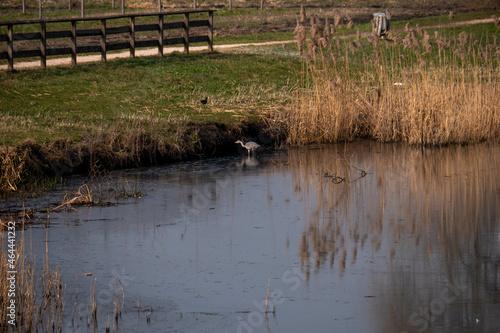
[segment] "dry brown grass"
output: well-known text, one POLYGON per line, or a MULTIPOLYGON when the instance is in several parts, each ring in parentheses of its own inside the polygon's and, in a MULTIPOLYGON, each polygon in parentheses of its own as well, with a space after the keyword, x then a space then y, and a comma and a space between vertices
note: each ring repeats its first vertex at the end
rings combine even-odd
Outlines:
MULTIPOLYGON (((334 48, 320 48, 321 43, 309 43, 314 47, 302 50, 305 55, 303 85, 296 95, 289 114, 288 124, 289 130, 288 141, 293 144, 323 143, 349 141, 359 137, 371 138, 386 142, 391 141, 401 141, 413 144, 438 145, 453 143, 469 143, 500 138, 500 70, 496 37, 480 36, 481 42, 465 32, 453 38, 446 38, 437 34, 433 38, 419 26, 413 28, 407 25, 405 37, 392 34, 392 42, 382 41, 372 35, 368 39, 372 44, 365 48, 363 42, 352 39, 337 42, 334 48)), ((311 39, 315 40, 314 25, 311 29, 311 39)), ((297 33, 297 41, 301 45, 302 35, 297 33)))
POLYGON ((7 147, 3 146, 0 151, 0 192, 9 191, 17 191, 17 183, 21 180, 21 176, 24 165, 24 156, 15 152, 17 150, 11 147, 7 147))

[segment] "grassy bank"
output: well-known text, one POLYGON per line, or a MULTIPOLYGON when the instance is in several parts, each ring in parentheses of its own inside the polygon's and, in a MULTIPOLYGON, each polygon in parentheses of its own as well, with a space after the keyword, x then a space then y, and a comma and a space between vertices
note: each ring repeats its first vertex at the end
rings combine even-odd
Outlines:
POLYGON ((387 40, 380 40, 376 37, 340 39, 331 38, 328 25, 318 18, 313 17, 297 27, 297 38, 306 62, 302 87, 299 91, 290 112, 289 125, 289 141, 294 144, 304 144, 316 142, 338 142, 363 137, 383 141, 401 141, 413 144, 436 145, 455 143, 466 143, 500 139, 500 63, 499 24, 483 26, 483 31, 478 33, 477 27, 439 31, 427 31, 419 26, 407 25, 404 33, 392 33, 387 40))
POLYGON ((112 61, 107 64, 82 65, 75 69, 67 68, 56 68, 0 74, 1 107, 4 120, 0 126, 0 145, 18 145, 29 137, 40 143, 47 143, 61 137, 70 138, 75 141, 91 134, 114 131, 126 127, 140 127, 151 133, 160 131, 162 136, 168 136, 169 128, 180 128, 189 122, 234 124, 259 119, 261 114, 286 98, 294 87, 296 72, 301 67, 296 59, 244 54, 199 53, 190 55, 172 54, 162 58, 150 57, 112 61), (200 103, 207 97, 207 104, 200 103))
POLYGON ((218 155, 236 150, 234 140, 246 137, 258 138, 262 116, 282 107, 294 88, 300 65, 299 59, 274 55, 228 54, 173 54, 160 58, 154 57, 119 60, 103 64, 83 65, 76 68, 54 68, 10 73, 0 72, 0 106, 2 117, 0 128, 1 190, 18 190, 22 183, 34 184, 45 174, 56 176, 77 172, 128 167, 196 157, 218 155))
MULTIPOLYGON (((110 62, 48 69, 0 73, 0 109, 3 121, 0 125, 0 186, 2 191, 20 190, 23 184, 36 184, 43 175, 60 176, 76 172, 90 172, 235 152, 234 141, 243 137, 259 141, 272 135, 267 130, 286 136, 291 144, 304 144, 312 142, 335 142, 363 137, 377 140, 429 144, 464 143, 498 138, 498 70, 498 28, 492 23, 456 28, 430 28, 426 31, 415 25, 409 25, 408 31, 396 31, 385 41, 355 35, 371 30, 371 24, 356 24, 356 16, 352 17, 352 28, 342 10, 316 8, 307 12, 308 18, 301 24, 302 54, 296 45, 260 47, 249 47, 233 53, 170 54, 162 58, 154 57, 114 60, 110 62), (324 27, 327 16, 334 29, 324 27), (321 9, 326 16, 320 17, 321 9)), ((430 26, 451 20, 444 15, 412 21, 430 26)), ((243 11, 236 10, 232 13, 220 12, 221 17, 228 16, 250 24, 243 11)), ((456 14, 453 20, 465 18, 492 16, 488 13, 456 14)), ((294 8, 283 14, 295 23, 301 11, 294 8)), ((393 20, 393 27, 405 26, 393 20)), ((274 14, 279 18, 279 9, 274 9, 274 14)))

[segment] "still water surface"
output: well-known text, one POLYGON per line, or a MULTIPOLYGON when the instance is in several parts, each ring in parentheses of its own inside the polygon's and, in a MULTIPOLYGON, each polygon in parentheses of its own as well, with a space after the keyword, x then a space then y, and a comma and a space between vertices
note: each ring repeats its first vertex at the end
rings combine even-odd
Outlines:
MULTIPOLYGON (((344 145, 311 146, 278 153, 226 158, 114 173, 100 190, 105 192, 119 182, 143 192, 142 198, 121 199, 119 205, 82 207, 70 212, 50 213, 50 229, 34 228, 29 232, 41 262, 47 236, 50 264, 59 265, 66 286, 64 332, 93 332, 95 327, 87 325, 90 283, 94 281, 99 312, 99 331, 103 331, 108 317, 113 317, 113 301, 125 295, 122 315, 117 323, 110 319, 112 330, 126 332, 500 332, 500 145, 489 144, 421 150, 403 145, 362 142, 344 145), (267 296, 269 313, 264 313, 267 296)), ((71 182, 77 189, 83 180, 75 177, 71 182)))

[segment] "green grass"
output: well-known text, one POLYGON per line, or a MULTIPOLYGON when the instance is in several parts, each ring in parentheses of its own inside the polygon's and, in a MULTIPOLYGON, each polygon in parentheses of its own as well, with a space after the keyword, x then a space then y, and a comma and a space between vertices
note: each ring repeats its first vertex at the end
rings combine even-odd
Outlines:
POLYGON ((417 24, 423 27, 428 26, 446 24, 462 22, 471 20, 482 19, 490 19, 492 15, 500 16, 500 12, 498 9, 497 11, 485 12, 472 12, 455 14, 453 19, 451 21, 448 17, 448 15, 433 16, 425 17, 414 18, 407 20, 403 20, 391 22, 391 28, 403 28, 408 22, 413 26, 417 24))
POLYGON ((116 60, 103 64, 80 65, 75 68, 62 67, 11 73, 0 72, 0 112, 4 119, 0 129, 0 144, 17 145, 29 137, 40 143, 46 143, 59 138, 70 138, 76 142, 89 132, 108 131, 120 121, 135 122, 146 127, 180 121, 206 123, 210 122, 233 123, 246 119, 258 119, 262 111, 281 103, 289 93, 300 67, 298 59, 267 55, 200 53, 186 55, 175 53, 162 58, 148 57, 116 60), (201 104, 200 99, 207 95, 210 101, 205 105, 201 104))
POLYGON ((450 37, 457 35, 461 32, 464 31, 468 33, 472 33, 476 36, 484 36, 489 35, 490 37, 494 35, 500 36, 500 30, 496 28, 494 24, 490 23, 491 24, 480 24, 463 26, 452 28, 445 28, 447 29, 439 28, 431 28, 427 29, 429 34, 434 34, 434 31, 438 31, 441 34, 450 37))

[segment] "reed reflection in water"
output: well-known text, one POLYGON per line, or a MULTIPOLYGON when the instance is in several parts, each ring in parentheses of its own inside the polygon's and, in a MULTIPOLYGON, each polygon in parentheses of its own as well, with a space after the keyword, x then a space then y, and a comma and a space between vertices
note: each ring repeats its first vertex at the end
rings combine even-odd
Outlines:
POLYGON ((498 211, 500 204, 500 145, 487 144, 428 149, 423 150, 400 144, 385 144, 363 142, 355 144, 311 147, 290 150, 289 155, 296 194, 304 203, 305 221, 299 251, 301 266, 307 278, 328 266, 342 277, 353 269, 361 253, 368 257, 373 254, 386 259, 385 263, 377 263, 378 269, 371 269, 376 278, 378 291, 387 293, 391 301, 376 307, 387 320, 403 329, 418 331, 439 327, 498 329, 500 308, 500 233, 498 211))

